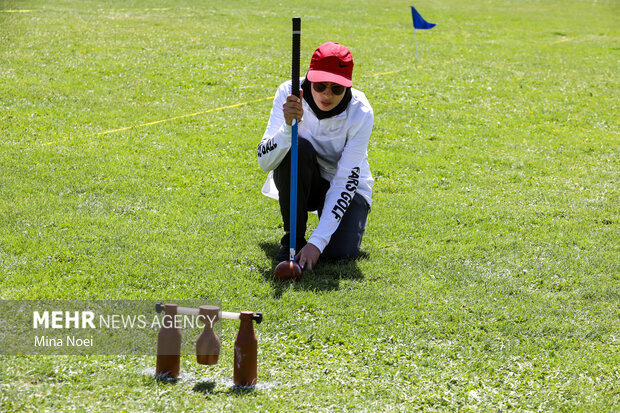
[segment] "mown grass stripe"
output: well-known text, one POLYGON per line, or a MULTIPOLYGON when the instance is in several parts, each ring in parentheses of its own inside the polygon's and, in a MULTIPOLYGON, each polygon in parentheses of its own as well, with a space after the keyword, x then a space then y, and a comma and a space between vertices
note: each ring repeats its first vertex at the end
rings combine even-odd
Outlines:
POLYGON ((97 133, 96 136, 101 136, 113 133, 120 132, 137 128, 155 125, 166 122, 180 119, 190 117, 194 117, 200 115, 217 111, 235 108, 251 104, 273 99, 273 96, 267 97, 239 103, 231 105, 201 111, 177 116, 160 120, 154 121, 132 126, 116 129, 106 131, 97 133))
MULTIPOLYGON (((96 133, 94 136, 97 137, 106 135, 130 130, 154 125, 185 118, 192 117, 223 110, 231 109, 251 104, 274 99, 274 96, 270 96, 262 98, 238 103, 221 107, 209 109, 192 113, 177 116, 145 123, 114 129, 96 133)), ((370 76, 375 77, 402 72, 405 69, 399 69, 399 70, 383 72, 370 75, 370 76)), ((68 138, 58 141, 53 141, 42 144, 44 146, 48 146, 68 140, 68 138)))
MULTIPOLYGON (((183 118, 192 117, 217 111, 236 108, 250 104, 270 100, 274 98, 273 96, 267 97, 225 106, 196 112, 159 120, 126 127, 109 130, 97 133, 93 137, 97 137, 120 132, 154 125, 183 118)), ((62 140, 43 143, 42 146, 48 146, 69 140, 67 138, 62 140)))

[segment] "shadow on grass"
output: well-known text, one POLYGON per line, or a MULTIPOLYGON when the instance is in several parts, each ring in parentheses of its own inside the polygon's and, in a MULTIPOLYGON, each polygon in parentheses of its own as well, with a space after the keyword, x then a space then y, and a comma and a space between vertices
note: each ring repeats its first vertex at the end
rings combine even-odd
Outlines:
POLYGON ((177 377, 172 377, 166 374, 157 374, 153 376, 153 378, 156 382, 164 384, 168 384, 173 385, 178 383, 180 379, 177 377))
POLYGON ((214 381, 203 381, 205 382, 200 382, 195 385, 192 390, 195 392, 204 394, 205 395, 213 394, 216 384, 214 381))
POLYGON ((230 387, 226 390, 215 390, 216 382, 210 380, 208 381, 200 382, 195 385, 192 390, 197 393, 201 393, 205 396, 220 394, 229 395, 237 397, 243 397, 249 395, 253 395, 256 388, 253 386, 246 387, 234 386, 230 387))
POLYGON ((274 278, 275 267, 280 263, 274 260, 279 248, 279 243, 273 242, 262 242, 260 245, 265 254, 271 261, 271 267, 264 269, 262 274, 264 279, 272 284, 274 291, 274 297, 278 298, 286 291, 291 288, 298 290, 325 291, 336 290, 340 288, 340 282, 342 279, 357 280, 362 280, 364 276, 357 264, 359 260, 368 259, 368 254, 362 250, 356 260, 326 260, 321 258, 313 271, 308 272, 304 272, 301 280, 296 282, 279 281, 274 278))

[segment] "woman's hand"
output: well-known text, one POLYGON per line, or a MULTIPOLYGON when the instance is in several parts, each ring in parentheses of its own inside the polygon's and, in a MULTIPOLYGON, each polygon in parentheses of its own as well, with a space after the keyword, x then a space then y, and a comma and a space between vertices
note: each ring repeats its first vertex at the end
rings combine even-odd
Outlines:
POLYGON ((312 270, 316 264, 318 260, 321 253, 319 249, 314 245, 309 243, 304 246, 296 256, 297 261, 303 270, 312 270))
POLYGON ((300 97, 296 97, 295 95, 288 95, 286 101, 283 105, 283 112, 285 119, 287 125, 291 126, 294 119, 301 121, 303 116, 303 107, 302 103, 303 97, 303 90, 299 89, 300 97))

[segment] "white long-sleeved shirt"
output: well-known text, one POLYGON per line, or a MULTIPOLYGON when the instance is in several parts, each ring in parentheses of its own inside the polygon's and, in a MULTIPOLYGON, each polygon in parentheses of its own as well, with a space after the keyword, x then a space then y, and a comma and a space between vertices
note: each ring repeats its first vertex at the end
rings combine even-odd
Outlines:
MULTIPOLYGON (((374 117, 372 109, 363 92, 352 88, 352 98, 345 111, 338 115, 325 119, 319 120, 304 99, 303 104, 304 116, 298 127, 298 136, 309 141, 315 149, 322 178, 330 182, 320 220, 308 241, 317 247, 322 252, 328 243, 355 194, 360 194, 370 206, 372 202, 372 188, 374 181, 369 167, 367 149, 372 130, 374 117)), ((291 81, 286 81, 277 90, 267 127, 258 147, 258 161, 261 168, 270 173, 263 189, 264 194, 277 199, 277 190, 273 181, 273 171, 285 157, 291 146, 291 126, 286 124, 282 108, 287 96, 291 94, 291 81)))

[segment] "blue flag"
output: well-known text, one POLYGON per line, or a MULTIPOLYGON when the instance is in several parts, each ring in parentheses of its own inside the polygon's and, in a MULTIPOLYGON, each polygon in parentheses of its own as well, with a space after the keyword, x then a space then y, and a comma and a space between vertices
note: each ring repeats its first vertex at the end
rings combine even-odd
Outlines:
POLYGON ((430 23, 424 20, 423 18, 412 5, 411 8, 413 20, 413 25, 415 29, 429 29, 433 28, 436 24, 430 23))

